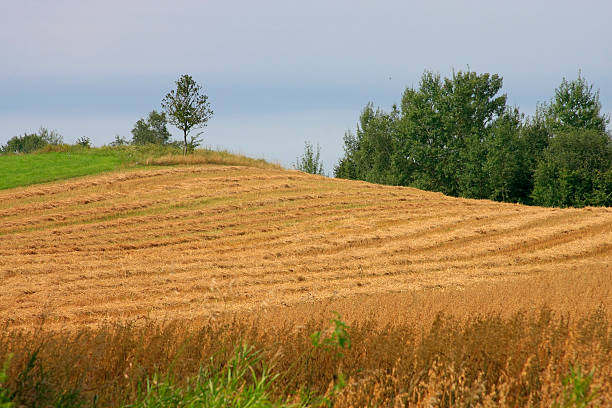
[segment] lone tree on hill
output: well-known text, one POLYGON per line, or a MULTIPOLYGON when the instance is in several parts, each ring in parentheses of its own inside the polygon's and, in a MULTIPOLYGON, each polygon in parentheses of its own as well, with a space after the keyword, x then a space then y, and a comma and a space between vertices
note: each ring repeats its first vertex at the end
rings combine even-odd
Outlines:
POLYGON ((202 89, 201 85, 197 84, 190 75, 184 74, 176 82, 176 89, 169 92, 162 101, 162 108, 168 116, 169 122, 184 132, 184 141, 183 154, 186 155, 187 151, 195 148, 199 144, 198 135, 191 137, 189 143, 187 137, 191 130, 205 127, 208 121, 213 114, 208 101, 208 96, 202 93, 202 89))

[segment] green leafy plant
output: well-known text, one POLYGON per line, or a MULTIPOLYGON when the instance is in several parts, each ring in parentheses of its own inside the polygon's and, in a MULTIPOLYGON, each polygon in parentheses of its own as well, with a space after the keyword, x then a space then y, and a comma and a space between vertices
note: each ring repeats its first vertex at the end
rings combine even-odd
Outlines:
POLYGON ((212 360, 210 366, 203 370, 184 387, 177 387, 170 376, 161 381, 156 375, 146 383, 145 392, 138 403, 130 406, 136 408, 191 407, 241 407, 260 408, 278 406, 283 406, 270 400, 268 391, 269 385, 275 380, 276 376, 270 374, 268 369, 261 360, 260 354, 251 347, 244 345, 237 347, 232 357, 221 370, 215 369, 212 360))
POLYGON ((117 134, 115 135, 115 139, 111 142, 108 145, 112 147, 125 146, 129 144, 129 141, 124 137, 117 134))
POLYGON ((167 128, 167 122, 166 112, 151 111, 146 119, 142 118, 136 122, 132 131, 132 144, 136 145, 155 144, 163 145, 169 143, 171 135, 167 128))
POLYGON ((189 133, 194 129, 205 127, 213 114, 207 95, 202 92, 202 86, 196 83, 190 75, 184 74, 176 82, 176 90, 171 90, 164 98, 162 102, 162 107, 167 116, 169 123, 175 126, 183 132, 184 141, 183 148, 183 155, 187 154, 190 148, 195 148, 199 143, 198 135, 189 139, 188 138, 189 133))
POLYGON ((17 153, 30 153, 38 150, 50 145, 53 146, 58 146, 63 144, 63 137, 55 130, 49 130, 42 126, 37 133, 29 134, 25 134, 22 136, 15 136, 8 141, 6 145, 0 147, 0 154, 17 153))
POLYGON ((320 147, 317 143, 316 152, 311 142, 306 141, 305 144, 304 155, 297 159, 294 165, 295 169, 308 173, 313 174, 324 175, 324 171, 323 166, 321 162, 320 155, 320 147))
POLYGON ((346 323, 341 320, 341 316, 336 312, 334 312, 335 317, 329 320, 334 325, 333 329, 329 335, 326 335, 319 331, 312 333, 310 337, 312 345, 316 348, 321 348, 327 351, 335 353, 336 357, 340 358, 344 356, 342 350, 351 348, 351 339, 347 329, 351 328, 346 323))
POLYGON ((5 387, 6 381, 8 380, 8 376, 7 372, 12 356, 10 353, 8 357, 4 363, 2 369, 0 372, 0 408, 12 408, 14 405, 8 388, 5 387))
POLYGON ((563 399, 561 403, 557 403, 552 407, 557 408, 585 408, 592 405, 590 404, 594 401, 598 394, 598 390, 591 387, 593 381, 594 369, 587 373, 584 373, 581 368, 570 365, 568 374, 563 378, 562 382, 564 389, 563 399))
MULTIPOLYGON (((335 316, 329 321, 334 326, 330 333, 326 335, 320 331, 313 332, 310 337, 311 342, 315 349, 321 349, 332 354, 335 358, 340 359, 344 357, 343 350, 350 349, 352 345, 350 335, 347 330, 350 328, 341 318, 340 313, 333 312, 335 316)), ((334 378, 333 385, 326 395, 317 398, 317 397, 310 395, 308 399, 316 405, 331 407, 336 396, 346 385, 346 376, 342 372, 340 367, 334 378)))

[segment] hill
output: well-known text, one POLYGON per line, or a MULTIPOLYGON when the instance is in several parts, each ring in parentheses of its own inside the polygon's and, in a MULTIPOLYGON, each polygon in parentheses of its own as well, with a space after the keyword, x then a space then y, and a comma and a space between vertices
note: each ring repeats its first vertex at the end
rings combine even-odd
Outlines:
POLYGON ((264 308, 291 308, 297 310, 312 303, 363 301, 367 298, 383 299, 394 294, 436 289, 465 290, 482 283, 511 282, 558 273, 548 283, 572 276, 575 283, 585 274, 603 279, 610 276, 612 253, 612 208, 559 209, 534 207, 454 198, 413 189, 326 178, 293 171, 239 166, 200 165, 134 169, 33 186, 0 191, 0 276, 1 282, 0 321, 12 327, 32 327, 43 318, 49 326, 63 327, 91 325, 110 320, 150 317, 166 319, 197 318, 264 308))
POLYGON ((101 173, 121 169, 125 170, 154 165, 199 164, 230 164, 269 168, 279 168, 279 165, 268 163, 261 159, 254 159, 224 151, 219 151, 207 149, 198 149, 185 158, 181 153, 180 148, 175 146, 143 145, 136 146, 130 145, 110 147, 91 148, 69 145, 49 145, 44 148, 31 154, 10 154, 0 155, 0 190, 101 173))

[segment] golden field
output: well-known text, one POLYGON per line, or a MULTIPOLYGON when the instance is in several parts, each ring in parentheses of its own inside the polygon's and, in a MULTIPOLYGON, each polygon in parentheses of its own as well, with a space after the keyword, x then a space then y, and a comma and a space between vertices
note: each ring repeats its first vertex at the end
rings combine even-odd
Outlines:
MULTIPOLYGON (((278 169, 235 166, 189 165, 124 171, 23 188, 0 191, 0 322, 4 330, 0 336, 0 363, 12 352, 11 378, 18 378, 34 350, 47 371, 55 374, 54 390, 77 389, 103 406, 118 406, 137 398, 140 385, 153 374, 171 369, 180 378, 191 376, 212 356, 223 362, 237 343, 246 342, 256 347, 280 375, 271 391, 275 397, 298 401, 298 389, 329 395, 341 371, 348 383, 332 400, 337 407, 382 406, 550 406, 564 397, 563 379, 570 365, 593 371, 594 405, 610 406, 612 397, 612 208, 554 209, 454 198, 419 190, 327 178, 278 169), (349 325, 353 346, 341 360, 313 349, 308 336, 315 330, 329 330, 331 313, 336 310, 349 325)), ((35 387, 16 384, 23 406, 36 400, 35 387)))
POLYGON ((481 282, 514 281, 556 272, 555 280, 569 274, 604 274, 612 269, 612 208, 552 209, 446 197, 436 193, 319 177, 292 171, 216 166, 161 168, 102 175, 0 192, 0 275, 3 296, 0 300, 0 322, 14 326, 30 326, 43 317, 48 325, 88 325, 116 319, 153 318, 196 318, 214 314, 282 305, 292 307, 324 300, 441 288, 464 288, 481 282))

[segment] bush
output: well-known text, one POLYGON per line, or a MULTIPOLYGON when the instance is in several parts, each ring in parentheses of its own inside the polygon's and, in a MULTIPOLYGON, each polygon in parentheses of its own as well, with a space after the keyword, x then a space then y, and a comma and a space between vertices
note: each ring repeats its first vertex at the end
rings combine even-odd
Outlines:
POLYGON ((313 145, 309 142, 305 142, 305 147, 303 156, 300 159, 299 157, 294 165, 295 169, 308 173, 315 174, 324 175, 323 166, 320 159, 320 146, 317 144, 316 154, 313 147, 313 145))
POLYGON ((75 143, 78 147, 79 146, 86 148, 90 148, 91 146, 91 140, 90 138, 86 136, 81 136, 83 137, 78 138, 75 143))
POLYGON ((63 138, 56 130, 49 131, 46 127, 41 127, 37 133, 29 134, 26 133, 22 136, 16 136, 10 139, 5 146, 0 147, 0 153, 29 153, 40 149, 48 145, 61 145, 63 142, 63 138))
POLYGON ((109 146, 114 147, 128 145, 129 143, 129 141, 125 138, 124 137, 117 134, 116 133, 115 138, 109 145, 109 146))

